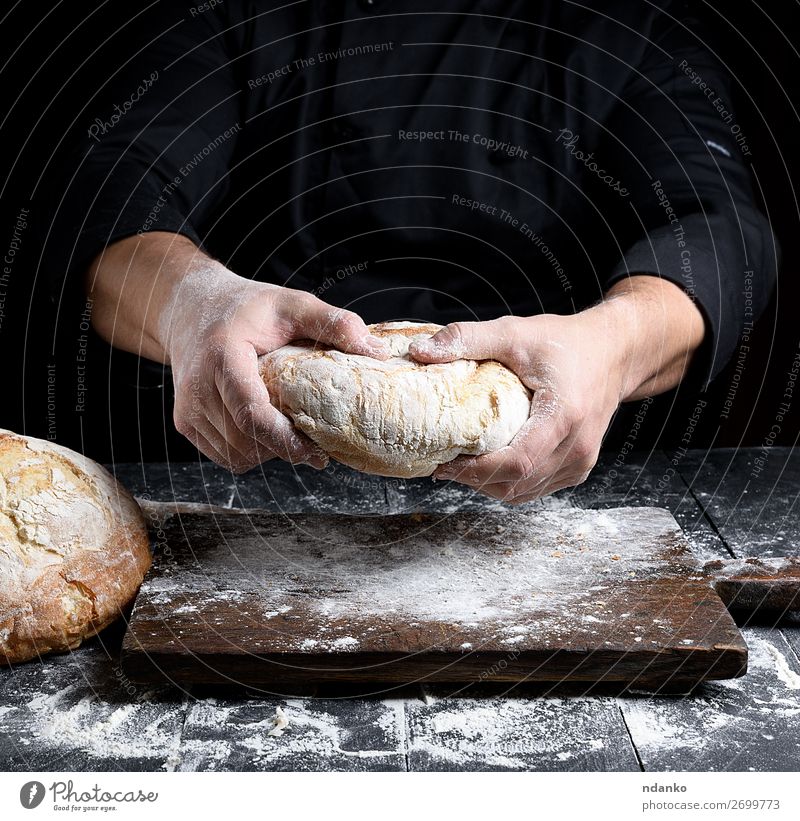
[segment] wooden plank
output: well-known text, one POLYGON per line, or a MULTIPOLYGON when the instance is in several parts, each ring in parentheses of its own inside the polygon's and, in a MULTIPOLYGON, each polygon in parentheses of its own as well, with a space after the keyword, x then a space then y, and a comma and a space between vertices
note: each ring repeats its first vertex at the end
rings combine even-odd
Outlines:
POLYGON ((787 448, 772 448, 765 452, 755 449, 734 450, 728 449, 689 453, 680 470, 701 505, 705 509, 728 546, 736 557, 754 556, 775 557, 798 555, 800 551, 800 451, 787 448))
POLYGON ((713 581, 714 588, 730 610, 742 613, 746 618, 756 614, 760 616, 770 616, 776 621, 791 613, 800 611, 800 558, 790 557, 764 559, 752 558, 715 561, 705 564, 704 571, 713 581))
POLYGON ((469 770, 600 771, 639 771, 639 765, 614 698, 588 698, 527 697, 516 688, 508 694, 478 697, 446 697, 427 703, 416 701, 407 703, 409 769, 429 771, 469 770))
MULTIPOLYGON (((798 769, 797 750, 790 745, 791 737, 800 738, 796 724, 789 724, 784 735, 774 735, 773 740, 747 736, 759 733, 761 724, 772 710, 793 711, 794 691, 787 688, 789 699, 787 703, 782 702, 783 696, 770 693, 770 687, 777 687, 776 674, 764 675, 757 669, 765 666, 757 659, 752 659, 753 674, 727 684, 740 685, 747 690, 749 700, 747 710, 751 720, 726 731, 726 737, 721 729, 715 729, 715 721, 729 721, 738 709, 737 703, 728 701, 730 688, 722 686, 723 698, 716 695, 722 685, 704 685, 698 689, 699 696, 679 699, 641 697, 621 699, 620 704, 635 704, 637 709, 651 712, 648 734, 651 738, 657 731, 652 728, 665 727, 666 731, 661 748, 666 766, 655 766, 657 756, 653 755, 647 763, 651 769, 685 769, 684 761, 693 760, 693 769, 706 770, 702 757, 710 754, 716 764, 708 769, 744 769, 765 754, 759 744, 766 750, 769 758, 763 768, 790 771, 798 769), (724 752, 732 748, 745 751, 727 766, 724 752), (674 705, 685 705, 685 711, 676 716, 674 705), (663 714, 664 704, 672 705, 666 719, 663 714), (714 704, 722 708, 723 715, 719 716, 713 711, 714 704), (712 738, 706 742, 705 735, 712 732, 712 738), (708 727, 702 722, 708 717, 708 727)), ((96 666, 91 657, 104 655, 96 639, 80 650, 80 663, 61 678, 61 686, 52 677, 52 668, 65 663, 71 656, 49 658, 44 664, 26 665, 0 673, 0 763, 7 770, 34 769, 49 761, 54 762, 50 770, 95 769, 98 762, 102 762, 100 769, 155 769, 162 765, 157 758, 123 759, 121 764, 116 758, 103 760, 96 745, 88 745, 93 752, 80 752, 78 742, 82 734, 93 722, 92 707, 88 708, 81 725, 69 718, 63 721, 63 713, 71 711, 52 708, 50 712, 56 723, 72 727, 67 733, 70 743, 49 737, 38 729, 38 722, 32 722, 29 713, 24 713, 25 703, 39 695, 47 696, 85 677, 91 684, 86 693, 108 685, 103 681, 117 675, 113 667, 96 666), (26 672, 29 697, 20 698, 16 683, 22 670, 26 672), (36 750, 34 761, 30 753, 26 759, 17 753, 23 748, 36 750), (96 679, 92 670, 101 671, 96 679)), ((520 695, 520 687, 515 687, 501 700, 522 705, 518 717, 521 726, 525 726, 527 721, 541 729, 541 747, 560 737, 566 727, 570 729, 569 716, 557 710, 536 710, 537 701, 531 701, 520 695)), ((371 751, 394 750, 392 738, 383 743, 378 739, 348 745, 353 736, 362 732, 359 721, 351 716, 337 716, 334 721, 325 720, 326 725, 336 724, 344 741, 338 744, 346 750, 358 752, 359 746, 371 751)), ((184 769, 192 769, 189 763, 193 754, 195 762, 201 763, 204 757, 209 769, 216 763, 214 751, 197 746, 203 739, 192 738, 196 731, 190 728, 184 756, 167 760, 167 766, 179 766, 184 769)), ((625 741, 626 733, 618 726, 608 723, 606 744, 612 764, 598 766, 602 769, 629 769, 629 765, 613 767, 614 755, 629 764, 628 754, 617 752, 615 745, 625 741)), ((174 466, 154 466, 166 483, 160 486, 154 482, 149 486, 155 491, 154 498, 173 499, 173 494, 169 484, 171 474, 176 473, 174 466)), ((493 750, 508 754, 518 765, 525 756, 521 753, 516 756, 513 732, 501 733, 493 750)), ((253 759, 251 767, 261 769, 276 768, 276 758, 268 754, 257 764, 254 750, 246 749, 242 753, 242 768, 247 768, 247 757, 253 759)), ((208 739, 228 743, 235 748, 238 737, 243 737, 236 724, 232 723, 229 732, 224 725, 218 729, 219 738, 215 739, 212 734, 208 739)), ((797 661, 791 657, 790 651, 776 639, 777 631, 755 631, 768 638, 785 656, 790 670, 798 670, 797 661)), ((459 764, 445 760, 449 752, 445 750, 439 755, 433 756, 432 766, 442 769, 469 769, 468 763, 459 764)), ((595 719, 589 713, 604 704, 605 699, 587 698, 587 726, 601 726, 601 719, 595 719)), ((206 497, 187 481, 182 491, 184 500, 206 501, 206 497)), ((800 632, 795 628, 787 628, 784 638, 794 645, 795 653, 800 653, 800 632)), ((555 757, 559 765, 569 766, 569 759, 562 763, 557 755, 573 752, 566 743, 563 748, 554 750, 552 754, 545 749, 543 759, 555 757)), ((235 477, 236 483, 263 485, 263 478, 255 472, 244 477, 235 477)), ((481 751, 464 745, 455 739, 454 744, 466 755, 481 759, 481 751)), ((655 489, 660 478, 639 478, 639 483, 644 490, 655 489)), ((364 717, 364 725, 378 724, 388 719, 370 713, 364 717)), ((473 699, 456 699, 477 706, 488 703, 489 695, 473 699)), ((354 760, 367 759, 371 764, 381 760, 380 755, 344 756, 354 760)), ((132 735, 132 743, 142 749, 146 746, 141 734, 134 731, 132 735)), ((416 768, 424 768, 423 755, 408 753, 416 768)), ((447 730, 431 736, 437 747, 446 746, 440 737, 447 736, 447 730)), ((280 756, 283 768, 292 769, 291 754, 280 756)), ((240 697, 217 703, 234 706, 245 703, 240 697)), ((316 755, 321 764, 327 756, 312 751, 306 761, 312 761, 316 755)), ((172 702, 167 698, 154 701, 168 711, 172 702)), ((597 733, 586 731, 585 739, 603 738, 598 728, 597 733)), ((232 766, 238 754, 234 751, 222 770, 232 766)), ((634 464, 629 473, 634 476, 642 471, 641 465, 634 464)), ((776 715, 775 722, 785 722, 793 717, 776 715)), ((482 498, 473 494, 475 507, 479 509, 482 498)), ((220 505, 225 499, 213 496, 209 500, 220 505)), ((207 702, 204 695, 202 701, 192 705, 199 709, 207 702)), ((352 701, 337 700, 344 710, 352 701)), ((144 715, 138 709, 133 718, 139 717, 145 724, 144 715)), ((636 497, 627 497, 627 504, 636 504, 636 497)), ((129 729, 136 721, 130 721, 120 726, 129 729)), ((546 762, 540 765, 531 764, 532 769, 545 768, 546 762)), ((681 509, 675 514, 683 525, 681 509)), ((107 709, 110 699, 103 700, 103 709, 107 709)), ((49 714, 45 711, 39 713, 41 718, 49 714)), ((691 459, 688 455, 683 464, 688 464, 691 459)), ((176 722, 175 732, 179 732, 179 722, 176 722)), ((197 729, 198 737, 206 731, 197 729)), ((429 727, 425 732, 429 735, 433 732, 429 727)), ((591 769, 593 765, 590 761, 586 768, 591 769)), ((312 731, 313 727, 309 731, 309 746, 312 731)), ((365 702, 374 704, 374 698, 365 702)), ((257 722, 259 713, 252 718, 257 722)), ((689 508, 689 521, 693 513, 689 508)), ((154 720, 159 723, 158 712, 154 720)), ((773 734, 767 728, 766 735, 773 734)), ((754 631, 747 630, 749 637, 754 631)), ((528 761, 536 762, 533 756, 528 761)), ((309 768, 315 768, 311 762, 309 768)))
POLYGON ((360 681, 472 680, 598 680, 634 682, 643 687, 741 674, 747 656, 734 622, 691 560, 678 526, 665 510, 629 508, 595 513, 576 510, 529 513, 415 514, 411 517, 271 516, 175 517, 165 526, 167 550, 141 590, 123 649, 125 669, 140 679, 167 674, 178 682, 255 684, 328 680, 360 681))
POLYGON ((191 705, 186 721, 177 769, 181 771, 397 771, 406 769, 403 700, 353 699, 205 698, 191 705), (279 706, 289 723, 280 736, 271 736, 279 706))
POLYGON ((2 673, 0 699, 0 769, 8 771, 104 771, 169 769, 178 750, 186 705, 179 692, 168 687, 146 688, 127 679, 114 659, 105 654, 96 639, 73 653, 49 657, 44 661, 19 665, 2 673))
POLYGON ((670 698, 659 696, 627 696, 619 701, 634 744, 646 770, 667 771, 728 771, 747 770, 770 771, 796 771, 800 769, 800 665, 788 644, 778 631, 762 629, 747 629, 745 633, 750 650, 749 674, 740 679, 703 684, 692 697, 670 698))

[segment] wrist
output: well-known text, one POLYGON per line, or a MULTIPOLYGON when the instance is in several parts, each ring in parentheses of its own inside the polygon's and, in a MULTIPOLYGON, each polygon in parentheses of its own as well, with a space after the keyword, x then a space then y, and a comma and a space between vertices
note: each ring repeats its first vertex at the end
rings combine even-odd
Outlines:
POLYGON ((239 277, 220 263, 195 249, 193 254, 180 254, 166 261, 160 290, 162 297, 156 307, 157 315, 154 330, 159 345, 164 353, 164 363, 169 364, 188 347, 193 347, 205 337, 210 326, 226 314, 224 305, 247 281, 239 277))
POLYGON ((640 339, 640 323, 630 299, 621 295, 616 295, 576 315, 583 326, 581 331, 587 340, 608 391, 616 404, 623 402, 634 384, 643 378, 642 365, 637 356, 637 350, 640 339))
POLYGON ((604 301, 590 310, 602 316, 619 349, 618 365, 621 373, 621 401, 632 400, 659 393, 676 386, 684 376, 694 354, 702 343, 705 333, 705 322, 698 308, 684 291, 672 282, 651 275, 636 275, 614 285, 607 293, 604 301))

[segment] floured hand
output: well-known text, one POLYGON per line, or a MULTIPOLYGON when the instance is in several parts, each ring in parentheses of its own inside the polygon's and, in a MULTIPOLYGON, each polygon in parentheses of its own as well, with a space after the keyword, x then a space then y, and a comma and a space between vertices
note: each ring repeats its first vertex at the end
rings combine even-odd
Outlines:
POLYGON ((606 302, 572 316, 505 317, 487 322, 456 323, 448 326, 429 340, 412 346, 411 355, 422 363, 445 362, 457 359, 494 359, 509 367, 534 394, 528 421, 508 446, 479 457, 459 457, 436 470, 434 477, 462 482, 492 497, 514 503, 529 501, 584 482, 596 463, 605 432, 620 402, 665 391, 679 382, 704 334, 702 315, 685 294, 673 284, 648 276, 636 276, 613 287, 606 302))
POLYGON ((354 313, 332 307, 306 292, 243 279, 206 255, 188 238, 168 232, 154 232, 125 238, 107 246, 86 272, 86 287, 94 302, 92 322, 99 335, 111 345, 172 366, 175 393, 174 421, 177 429, 214 462, 240 473, 274 457, 323 468, 328 458, 273 407, 266 388, 257 371, 257 357, 297 339, 311 339, 349 352, 380 358, 389 357, 382 341, 371 337, 363 321, 354 313))
POLYGON ((161 317, 161 333, 173 372, 176 398, 174 412, 175 427, 213 461, 240 473, 274 457, 323 468, 329 458, 270 404, 269 394, 258 372, 257 357, 297 339, 312 339, 350 353, 381 358, 389 356, 382 341, 370 335, 363 321, 354 313, 332 307, 306 292, 250 281, 237 276, 215 261, 200 259, 177 285, 161 317))

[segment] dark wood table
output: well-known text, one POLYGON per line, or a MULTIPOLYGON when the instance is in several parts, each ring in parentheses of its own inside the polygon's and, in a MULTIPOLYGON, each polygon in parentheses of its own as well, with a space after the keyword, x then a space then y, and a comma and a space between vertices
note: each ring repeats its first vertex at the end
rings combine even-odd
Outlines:
MULTIPOLYGON (((123 626, 115 626, 74 653, 0 671, 0 765, 3 770, 515 770, 800 770, 800 623, 788 619, 778 625, 743 625, 750 652, 750 670, 743 679, 706 684, 687 695, 658 695, 530 685, 510 687, 402 687, 361 695, 333 685, 299 694, 142 687, 128 680, 117 662, 123 626), (291 724, 281 736, 269 735, 279 706, 291 724)), ((672 510, 701 559, 787 555, 800 553, 800 449, 754 450, 641 454, 622 452, 605 456, 586 485, 533 505, 596 507, 655 504, 672 510)), ((206 464, 117 465, 116 474, 133 492, 158 500, 183 500, 293 512, 306 511, 386 513, 432 510, 480 509, 495 504, 459 486, 419 480, 382 480, 333 466, 323 473, 273 463, 240 478, 206 464)))

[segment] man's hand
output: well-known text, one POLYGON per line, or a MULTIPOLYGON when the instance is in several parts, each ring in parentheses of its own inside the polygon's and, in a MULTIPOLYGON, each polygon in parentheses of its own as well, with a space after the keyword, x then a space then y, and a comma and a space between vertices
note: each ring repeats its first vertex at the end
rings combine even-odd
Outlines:
POLYGON ((175 390, 174 424, 207 457, 235 472, 244 472, 273 457, 320 468, 327 465, 328 457, 273 406, 258 371, 257 357, 297 339, 312 339, 350 353, 381 358, 389 356, 382 341, 370 335, 364 322, 354 313, 334 308, 306 292, 242 279, 198 250, 189 240, 169 234, 156 234, 120 241, 106 250, 90 272, 90 286, 96 301, 94 319, 96 330, 112 344, 171 365, 175 390))
POLYGON ((258 372, 257 357, 297 339, 312 339, 346 352, 381 358, 388 356, 384 343, 370 335, 364 322, 356 314, 330 306, 309 293, 242 279, 218 264, 205 264, 200 271, 188 273, 174 298, 174 309, 164 317, 171 329, 164 333, 175 385, 174 421, 176 428, 210 458, 236 472, 243 472, 273 457, 323 468, 329 458, 303 434, 296 430, 288 418, 271 405, 268 392, 258 372))
POLYGON ((515 503, 529 501, 585 481, 596 461, 605 431, 620 402, 662 392, 679 382, 704 335, 703 317, 684 292, 671 283, 647 276, 637 276, 613 287, 604 303, 572 316, 504 317, 493 321, 451 324, 427 341, 413 344, 411 354, 422 363, 446 362, 462 358, 479 360, 494 359, 508 366, 533 393, 531 416, 509 446, 479 457, 459 457, 435 471, 435 478, 456 480, 496 498, 515 503))

